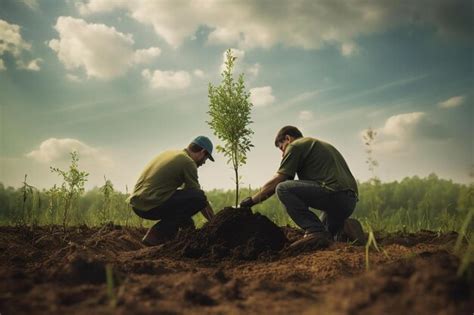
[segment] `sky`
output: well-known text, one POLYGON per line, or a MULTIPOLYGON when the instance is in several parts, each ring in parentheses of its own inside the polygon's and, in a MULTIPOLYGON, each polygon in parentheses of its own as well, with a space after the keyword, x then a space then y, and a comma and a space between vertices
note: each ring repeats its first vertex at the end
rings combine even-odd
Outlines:
MULTIPOLYGON (((104 176, 113 182, 117 190, 131 190, 145 164, 162 151, 183 148, 198 135, 207 135, 216 145, 221 143, 208 126, 208 84, 219 85, 225 50, 230 48, 237 58, 235 74, 243 73, 247 90, 251 93, 253 145, 241 173, 244 187, 259 188, 276 173, 282 155, 273 144, 277 130, 286 125, 296 125, 304 134, 333 144, 344 156, 356 179, 362 182, 374 175, 368 169, 366 148, 362 136, 369 127, 377 133, 372 148, 372 156, 379 164, 374 173, 384 182, 415 175, 424 177, 432 173, 455 182, 469 183, 473 163, 473 1, 447 0, 394 1, 362 0, 224 1, 124 0, 1 0, 0 6, 0 183, 18 188, 27 173, 29 184, 41 189, 61 183, 61 179, 50 171, 50 167, 68 168, 71 150, 79 152, 79 167, 89 173, 87 188, 104 185, 104 176)), ((199 169, 199 178, 204 190, 233 188, 233 171, 222 154, 214 153, 215 163, 209 161, 199 169)))

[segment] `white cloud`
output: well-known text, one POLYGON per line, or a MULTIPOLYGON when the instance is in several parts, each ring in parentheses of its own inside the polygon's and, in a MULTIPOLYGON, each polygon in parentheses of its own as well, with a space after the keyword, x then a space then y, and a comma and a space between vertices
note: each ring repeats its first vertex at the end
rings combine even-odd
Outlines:
POLYGON ((195 69, 193 73, 196 77, 201 78, 205 78, 206 75, 205 74, 201 69, 195 69))
POLYGON ((32 71, 38 71, 41 69, 40 64, 44 61, 40 58, 36 58, 26 63, 26 64, 21 61, 21 60, 17 62, 18 68, 32 71))
POLYGON ((299 115, 299 119, 304 121, 308 121, 313 119, 313 113, 311 111, 303 110, 305 111, 300 111, 299 115))
MULTIPOLYGON (((428 140, 432 140, 436 141, 443 140, 449 137, 447 130, 437 122, 431 119, 431 118, 426 112, 412 112, 392 116, 387 119, 383 127, 375 130, 377 133, 376 139, 373 145, 374 150, 379 152, 392 153, 406 151, 415 146, 418 141, 428 140)), ((366 134, 364 130, 361 135, 366 134)))
POLYGON ((247 72, 251 75, 255 77, 257 77, 260 71, 261 67, 262 66, 258 63, 254 63, 256 64, 250 66, 247 68, 247 72))
POLYGON ((240 38, 240 35, 238 31, 232 30, 225 28, 218 28, 220 29, 216 29, 209 34, 208 39, 208 43, 217 44, 224 44, 231 45, 238 42, 240 38))
POLYGON ((88 3, 76 2, 75 5, 81 14, 84 15, 90 14, 96 12, 105 12, 110 11, 117 8, 126 7, 128 0, 101 0, 97 1, 84 1, 88 3))
POLYGON ((81 80, 79 76, 72 74, 66 74, 66 78, 71 81, 76 82, 80 82, 81 80))
POLYGON ((58 55, 59 60, 63 63, 68 70, 72 70, 83 67, 85 69, 88 76, 106 79, 121 75, 125 72, 130 65, 133 54, 132 46, 133 42, 132 36, 118 32, 115 28, 107 26, 103 24, 88 24, 85 20, 69 17, 59 17, 54 28, 59 32, 59 39, 54 39, 49 42, 49 45, 58 55))
POLYGON ((5 21, 0 19, 0 56, 7 52, 18 58, 24 50, 31 50, 31 45, 24 41, 20 33, 20 25, 10 24, 5 21))
POLYGON ((30 9, 35 11, 39 9, 39 5, 38 0, 22 0, 20 1, 30 9))
POLYGON ((190 85, 191 81, 191 77, 189 73, 185 71, 164 71, 156 70, 152 72, 148 69, 142 70, 142 76, 149 81, 152 88, 175 89, 182 89, 186 88, 190 85))
MULTIPOLYGON (((42 142, 32 151, 20 157, 15 157, 7 158, 0 156, 0 163, 4 168, 0 169, 0 173, 4 170, 1 177, 7 182, 12 183, 16 186, 20 179, 27 173, 29 182, 33 185, 39 188, 48 188, 55 184, 60 184, 62 179, 55 174, 51 173, 49 166, 57 167, 66 171, 71 163, 71 157, 70 153, 74 151, 78 152, 79 162, 79 169, 90 173, 87 178, 86 189, 90 189, 96 186, 103 185, 105 175, 113 180, 114 185, 118 185, 115 179, 120 178, 126 168, 124 168, 120 160, 120 154, 111 152, 103 148, 95 147, 76 139, 66 138, 50 138, 42 142)), ((118 188, 124 189, 126 181, 121 181, 122 185, 118 188)))
POLYGON ((382 130, 383 134, 405 138, 407 136, 413 133, 416 128, 420 123, 426 116, 426 113, 422 112, 411 112, 413 113, 401 114, 389 117, 386 122, 382 130))
POLYGON ((70 153, 75 150, 82 157, 88 159, 92 159, 98 162, 110 163, 110 159, 99 150, 88 145, 76 139, 66 138, 59 139, 55 138, 50 138, 41 143, 38 149, 32 151, 26 154, 27 157, 42 163, 61 162, 70 159, 70 153))
POLYGON ((139 64, 143 63, 147 63, 151 62, 154 58, 158 57, 161 53, 161 52, 160 48, 156 47, 151 47, 147 49, 142 49, 135 51, 133 59, 135 63, 139 64))
POLYGON ((90 14, 98 12, 104 12, 116 9, 126 9, 134 19, 144 24, 152 25, 156 33, 160 35, 168 43, 173 47, 177 47, 187 38, 191 39, 194 35, 195 31, 200 22, 199 19, 208 4, 202 2, 198 3, 189 3, 183 2, 178 4, 174 1, 154 1, 140 0, 136 1, 114 0, 95 0, 84 3, 78 3, 77 6, 81 14, 90 14))
POLYGON ((258 107, 261 106, 266 106, 273 103, 275 101, 275 97, 272 94, 272 87, 270 86, 263 86, 265 87, 261 87, 250 89, 250 100, 253 104, 253 105, 258 107))
MULTIPOLYGON (((31 44, 24 41, 20 33, 20 25, 11 24, 5 21, 0 19, 0 57, 7 53, 11 55, 15 58, 18 69, 22 69, 36 71, 40 70, 39 62, 43 61, 39 58, 32 60, 25 65, 23 58, 24 53, 31 50, 31 44)), ((5 70, 6 68, 3 59, 0 58, 0 70, 5 70)))
POLYGON ((68 70, 74 70, 82 68, 86 71, 88 77, 94 77, 102 79, 110 79, 122 75, 134 64, 148 62, 159 55, 161 51, 158 47, 152 47, 147 49, 133 50, 134 39, 132 35, 119 32, 114 27, 110 27, 103 24, 98 24, 88 23, 81 19, 61 16, 57 20, 55 27, 59 34, 59 39, 54 39, 49 42, 49 47, 57 53, 59 59, 68 70))
POLYGON ((156 33, 172 46, 177 48, 185 40, 193 37, 200 26, 212 28, 207 41, 212 44, 235 45, 240 48, 269 47, 279 44, 307 49, 318 49, 327 44, 343 45, 341 53, 351 54, 354 50, 347 44, 362 36, 378 33, 408 25, 418 25, 422 27, 430 27, 437 32, 448 36, 461 34, 467 38, 472 35, 472 12, 469 1, 461 0, 446 1, 442 0, 400 1, 357 0, 351 1, 339 0, 327 1, 323 0, 275 1, 268 3, 241 0, 231 1, 194 1, 190 0, 177 2, 172 0, 149 1, 145 0, 126 1, 122 0, 87 0, 77 6, 82 14, 87 14, 122 9, 129 13, 131 17, 143 24, 151 25, 156 33))
POLYGON ((445 108, 445 109, 458 107, 459 106, 463 104, 465 100, 465 97, 463 96, 454 96, 438 104, 440 108, 445 108))
POLYGON ((347 42, 349 43, 342 43, 341 48, 341 54, 346 57, 349 57, 353 55, 357 52, 357 45, 351 42, 347 42))

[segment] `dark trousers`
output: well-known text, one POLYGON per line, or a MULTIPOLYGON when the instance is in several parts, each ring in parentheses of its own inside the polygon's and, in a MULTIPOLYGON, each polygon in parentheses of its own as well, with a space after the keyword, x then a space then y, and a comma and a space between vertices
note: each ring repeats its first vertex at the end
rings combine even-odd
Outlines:
POLYGON ((276 188, 276 192, 279 199, 283 204, 292 220, 301 228, 308 232, 318 232, 328 230, 333 236, 343 228, 345 219, 349 217, 353 212, 357 201, 357 197, 353 191, 340 191, 336 192, 321 186, 317 183, 312 181, 298 180, 288 180, 279 184, 276 188), (310 211, 309 207, 320 210, 324 212, 324 224, 314 212, 310 211))
POLYGON ((176 190, 172 196, 161 205, 148 211, 144 211, 134 208, 133 211, 140 217, 149 220, 160 220, 154 226, 155 229, 161 233, 171 236, 174 236, 180 228, 194 227, 192 216, 203 209, 207 206, 207 198, 202 190, 194 189, 187 189, 183 190, 176 190))

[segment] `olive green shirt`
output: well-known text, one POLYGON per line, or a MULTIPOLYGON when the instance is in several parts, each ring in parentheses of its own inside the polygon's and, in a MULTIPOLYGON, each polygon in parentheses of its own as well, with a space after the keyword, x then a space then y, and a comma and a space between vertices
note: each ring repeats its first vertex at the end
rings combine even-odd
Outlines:
POLYGON ((294 178, 296 173, 299 180, 309 180, 317 182, 322 186, 334 191, 351 190, 358 194, 357 184, 346 162, 341 154, 330 144, 311 137, 303 137, 295 140, 287 146, 279 168, 278 173, 294 178))
POLYGON ((183 186, 183 189, 201 189, 198 180, 197 166, 194 160, 189 156, 185 150, 170 150, 162 153, 157 156, 151 161, 148 164, 142 172, 136 184, 133 192, 127 200, 128 203, 135 208, 143 211, 147 211, 164 203, 179 187, 183 186))

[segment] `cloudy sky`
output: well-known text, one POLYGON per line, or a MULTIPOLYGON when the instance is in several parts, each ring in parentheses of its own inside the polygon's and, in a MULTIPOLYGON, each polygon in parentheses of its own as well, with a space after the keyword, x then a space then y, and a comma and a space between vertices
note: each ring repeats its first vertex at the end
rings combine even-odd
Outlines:
MULTIPOLYGON (((46 0, 1 0, 0 5, 0 96, 1 114, 0 181, 18 188, 26 172, 31 184, 43 189, 61 181, 48 167, 66 167, 70 151, 77 150, 80 155, 80 167, 90 173, 88 188, 103 184, 104 175, 112 180, 117 189, 131 188, 145 164, 158 153, 169 148, 183 148, 197 135, 208 135, 217 144, 217 140, 207 125, 208 83, 219 84, 224 51, 231 47, 237 57, 237 73, 244 73, 253 104, 253 149, 242 171, 244 185, 261 186, 278 168, 280 153, 272 144, 279 127, 290 124, 300 127, 304 134, 330 142, 342 152, 357 179, 364 181, 370 178, 362 135, 369 126, 377 132, 373 154, 380 164, 375 173, 384 181, 399 180, 407 176, 427 176, 431 171, 444 178, 466 183, 473 160, 473 1, 452 0, 387 1, 371 0, 228 1, 118 0, 50 1, 46 0)), ((199 170, 203 189, 232 188, 232 173, 223 156, 216 154, 216 163, 209 162, 199 170)))

